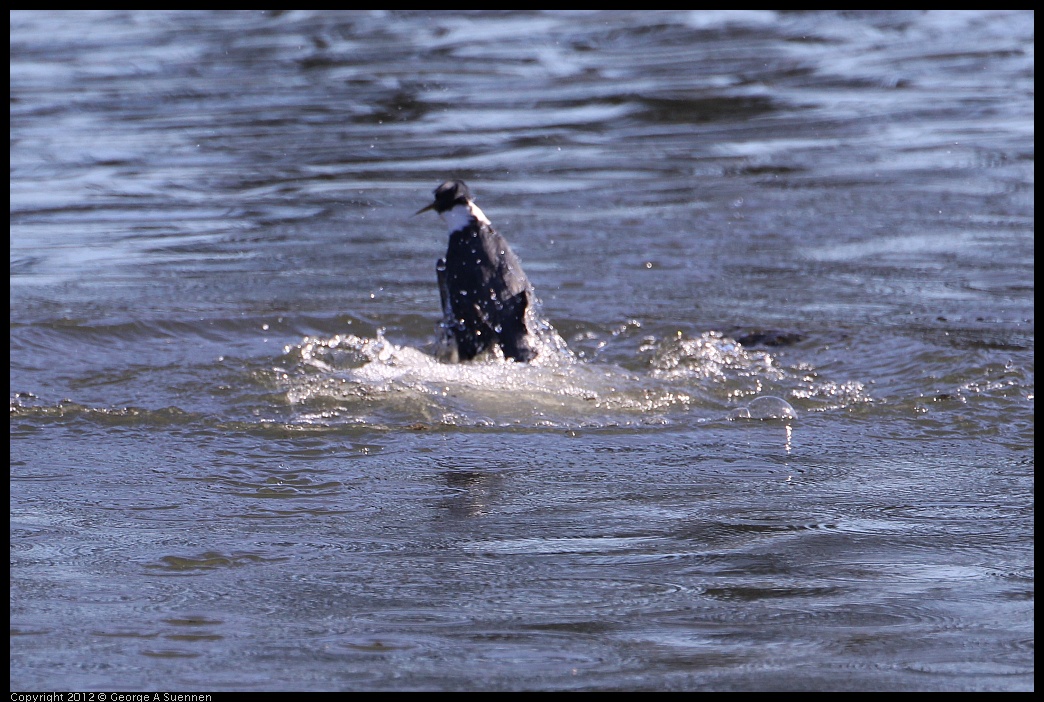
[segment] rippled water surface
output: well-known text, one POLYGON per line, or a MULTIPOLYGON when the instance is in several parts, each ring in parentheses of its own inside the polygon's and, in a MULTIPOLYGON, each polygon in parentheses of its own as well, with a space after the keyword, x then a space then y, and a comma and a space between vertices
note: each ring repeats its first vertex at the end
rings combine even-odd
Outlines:
POLYGON ((1033 688, 1033 438, 1034 14, 1026 12, 585 12, 581 13, 17 12, 11 13, 11 687, 15 690, 352 690, 631 689, 654 690, 1028 690, 1033 688), (479 204, 519 255, 541 301, 549 344, 536 363, 441 364, 432 356, 439 310, 434 265, 447 246, 444 226, 431 214, 411 217, 445 178, 467 179, 479 204))

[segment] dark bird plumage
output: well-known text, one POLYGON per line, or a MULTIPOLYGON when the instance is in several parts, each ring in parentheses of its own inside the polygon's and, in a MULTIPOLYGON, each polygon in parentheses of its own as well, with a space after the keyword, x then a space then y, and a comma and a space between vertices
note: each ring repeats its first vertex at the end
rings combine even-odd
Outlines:
POLYGON ((461 361, 470 360, 495 344, 502 350, 504 357, 521 362, 529 361, 536 356, 527 326, 526 313, 532 302, 532 289, 519 260, 503 237, 495 231, 481 210, 473 203, 469 189, 463 181, 447 181, 434 190, 434 201, 416 214, 433 209, 449 227, 449 242, 445 258, 438 261, 436 268, 444 318, 441 323, 451 347, 447 355, 461 361))

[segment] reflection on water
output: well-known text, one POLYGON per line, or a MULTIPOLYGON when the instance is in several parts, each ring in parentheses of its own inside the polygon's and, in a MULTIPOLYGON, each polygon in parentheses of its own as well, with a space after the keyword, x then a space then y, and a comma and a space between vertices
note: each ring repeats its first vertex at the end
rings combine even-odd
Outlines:
POLYGON ((1015 11, 315 12, 11 12, 11 689, 705 689, 1000 690, 1033 689, 1033 13, 1015 11), (433 265, 446 248, 442 232, 411 215, 446 178, 462 178, 521 258, 542 300, 548 352, 536 363, 441 364, 432 357, 440 308, 433 265))

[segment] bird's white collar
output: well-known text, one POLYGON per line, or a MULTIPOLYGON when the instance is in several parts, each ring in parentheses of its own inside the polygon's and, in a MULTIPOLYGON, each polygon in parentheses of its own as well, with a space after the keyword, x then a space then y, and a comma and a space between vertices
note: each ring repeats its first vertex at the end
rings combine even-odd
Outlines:
POLYGON ((470 225, 472 221, 477 221, 488 225, 490 222, 479 207, 470 202, 466 205, 458 205, 447 211, 439 214, 448 228, 449 233, 463 229, 470 225))

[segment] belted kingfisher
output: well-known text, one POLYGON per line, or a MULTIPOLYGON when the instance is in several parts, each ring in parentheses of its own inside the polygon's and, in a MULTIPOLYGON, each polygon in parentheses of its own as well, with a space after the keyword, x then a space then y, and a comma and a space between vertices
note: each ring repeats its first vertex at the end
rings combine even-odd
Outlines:
POLYGON ((443 354, 454 361, 468 361, 496 344, 506 358, 525 363, 536 356, 527 327, 526 313, 533 299, 533 290, 516 256, 504 238, 494 230, 489 220, 473 202, 467 185, 461 180, 445 182, 435 189, 433 202, 416 213, 434 210, 449 227, 449 243, 445 258, 438 260, 436 269, 443 314, 442 327, 447 348, 443 354))

